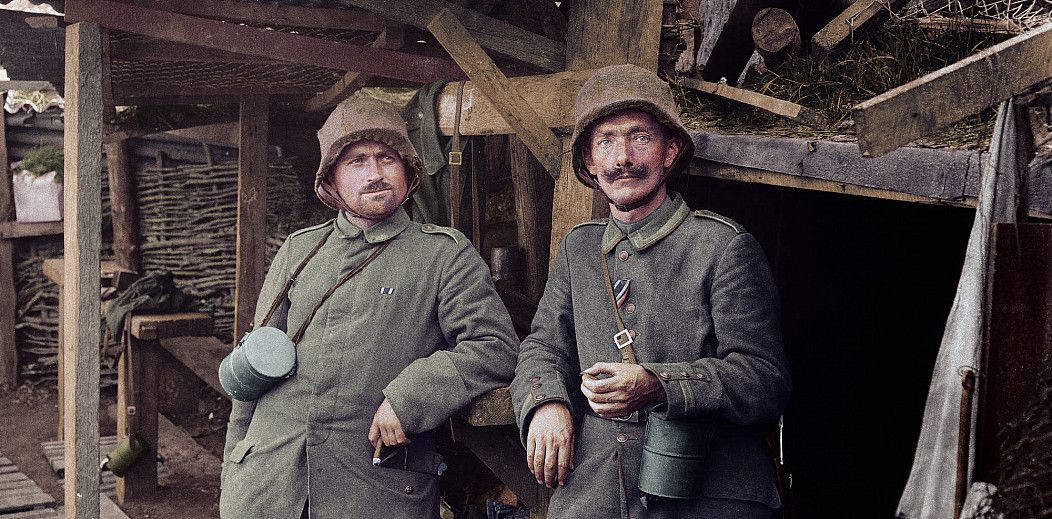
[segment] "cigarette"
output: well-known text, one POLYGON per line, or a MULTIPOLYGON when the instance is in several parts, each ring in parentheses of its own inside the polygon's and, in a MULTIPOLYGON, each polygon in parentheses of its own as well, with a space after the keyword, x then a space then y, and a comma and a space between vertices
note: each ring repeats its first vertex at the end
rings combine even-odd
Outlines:
POLYGON ((381 451, 383 446, 383 442, 382 438, 378 438, 377 441, 372 460, 372 465, 376 466, 380 465, 381 461, 381 451))

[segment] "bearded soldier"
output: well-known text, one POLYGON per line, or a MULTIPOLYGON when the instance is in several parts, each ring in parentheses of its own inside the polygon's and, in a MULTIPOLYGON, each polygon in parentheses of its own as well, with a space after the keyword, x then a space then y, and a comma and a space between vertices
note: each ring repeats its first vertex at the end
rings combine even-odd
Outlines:
POLYGON ((421 518, 438 516, 437 476, 444 468, 432 431, 457 410, 485 391, 507 384, 513 374, 517 340, 507 312, 496 293, 486 265, 463 234, 448 228, 411 222, 402 206, 420 180, 420 162, 406 134, 405 123, 391 105, 371 99, 355 97, 337 107, 318 133, 322 157, 315 188, 323 203, 340 212, 334 220, 292 233, 278 251, 268 271, 254 321, 292 332, 305 327, 296 345, 297 368, 293 375, 251 402, 235 402, 228 428, 222 475, 221 514, 223 518, 421 518), (261 323, 288 280, 294 277, 291 288, 268 323, 261 323), (383 444, 375 464, 373 458, 378 442, 383 444), (337 281, 356 271, 342 286, 337 281))
POLYGON ((587 518, 773 517, 780 507, 773 467, 760 436, 782 413, 791 387, 780 334, 778 296, 765 257, 755 238, 732 220, 706 211, 691 211, 678 193, 666 191, 666 178, 686 167, 695 147, 680 120, 669 87, 653 73, 629 64, 603 68, 584 84, 575 102, 576 122, 572 142, 572 163, 578 180, 608 199, 612 218, 577 225, 561 241, 531 332, 521 346, 512 392, 528 463, 539 483, 557 487, 550 504, 548 517, 587 518))

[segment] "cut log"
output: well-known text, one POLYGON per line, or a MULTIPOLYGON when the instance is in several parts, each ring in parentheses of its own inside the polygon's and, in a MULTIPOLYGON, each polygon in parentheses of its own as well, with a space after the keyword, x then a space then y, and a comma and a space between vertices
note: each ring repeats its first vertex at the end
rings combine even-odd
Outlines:
POLYGON ((751 29, 754 18, 761 10, 775 6, 774 0, 736 0, 724 25, 721 30, 709 57, 702 69, 702 77, 709 81, 720 81, 722 77, 735 83, 741 75, 754 51, 751 36, 751 29))
POLYGON ((776 8, 768 8, 760 11, 753 20, 752 35, 756 50, 763 58, 766 67, 774 67, 801 50, 801 39, 799 29, 795 21, 787 11, 776 8))

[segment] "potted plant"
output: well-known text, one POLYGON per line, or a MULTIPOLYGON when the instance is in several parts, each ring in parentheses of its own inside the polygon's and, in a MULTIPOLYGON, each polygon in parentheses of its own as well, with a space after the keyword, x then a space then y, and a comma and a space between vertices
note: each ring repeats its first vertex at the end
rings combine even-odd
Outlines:
POLYGON ((12 164, 12 179, 16 213, 16 220, 20 222, 45 222, 62 220, 63 200, 63 185, 64 159, 62 149, 51 145, 45 145, 28 152, 21 162, 12 164))

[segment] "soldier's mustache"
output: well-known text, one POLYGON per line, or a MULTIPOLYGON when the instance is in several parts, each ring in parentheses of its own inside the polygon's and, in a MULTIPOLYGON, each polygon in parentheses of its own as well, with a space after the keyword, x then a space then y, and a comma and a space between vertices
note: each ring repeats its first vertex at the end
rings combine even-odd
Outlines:
POLYGON ((644 178, 648 176, 649 172, 649 167, 643 164, 639 164, 607 169, 602 172, 602 176, 607 182, 611 182, 622 179, 635 178, 644 178))
POLYGON ((383 180, 379 180, 368 183, 362 191, 363 194, 367 194, 386 190, 393 189, 391 185, 387 182, 383 180))

